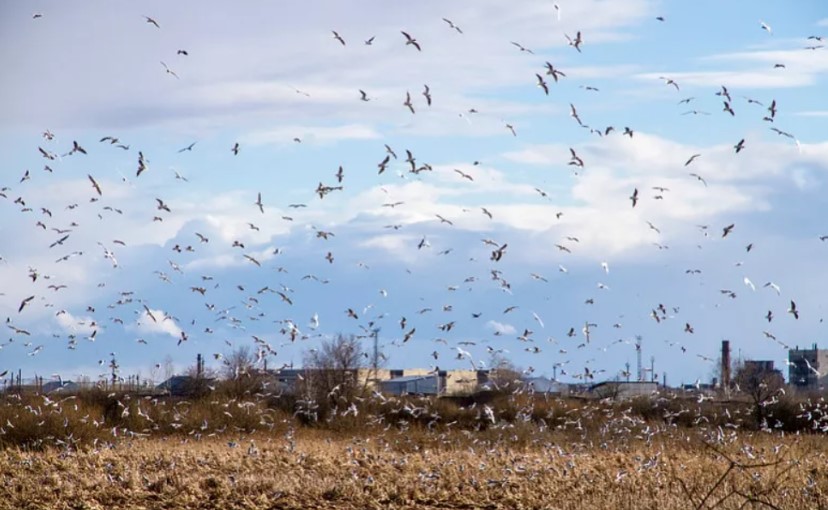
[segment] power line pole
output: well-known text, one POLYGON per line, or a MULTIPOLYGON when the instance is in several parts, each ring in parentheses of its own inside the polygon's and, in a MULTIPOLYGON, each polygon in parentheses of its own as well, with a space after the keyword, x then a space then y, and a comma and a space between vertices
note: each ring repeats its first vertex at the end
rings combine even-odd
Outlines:
POLYGON ((372 330, 373 344, 372 369, 373 373, 373 379, 375 383, 377 382, 378 374, 379 358, 378 337, 381 328, 375 328, 372 330))

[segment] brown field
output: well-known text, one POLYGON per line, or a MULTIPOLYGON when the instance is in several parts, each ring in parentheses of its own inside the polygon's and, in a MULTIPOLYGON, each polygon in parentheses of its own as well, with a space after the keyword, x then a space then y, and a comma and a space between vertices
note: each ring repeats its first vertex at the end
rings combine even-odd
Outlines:
POLYGON ((727 433, 713 444, 702 439, 698 431, 669 433, 646 438, 604 442, 580 441, 571 434, 539 430, 516 433, 507 428, 473 433, 458 431, 439 433, 395 429, 363 436, 308 429, 207 438, 128 439, 75 450, 46 449, 34 452, 12 447, 0 451, 0 508, 18 509, 193 508, 239 509, 304 508, 785 508, 795 509, 828 508, 828 446, 821 437, 771 435, 764 433, 727 433))
POLYGON ((762 422, 748 401, 719 402, 669 395, 625 401, 545 398, 524 394, 481 395, 463 398, 354 396, 349 401, 337 396, 311 404, 289 397, 253 393, 227 394, 220 391, 189 399, 92 392, 57 397, 28 393, 7 395, 0 399, 0 509, 213 508, 217 509, 324 508, 659 508, 828 508, 828 446, 822 433, 828 420, 822 400, 782 400, 762 408, 762 422), (304 411, 313 407, 313 421, 304 411))

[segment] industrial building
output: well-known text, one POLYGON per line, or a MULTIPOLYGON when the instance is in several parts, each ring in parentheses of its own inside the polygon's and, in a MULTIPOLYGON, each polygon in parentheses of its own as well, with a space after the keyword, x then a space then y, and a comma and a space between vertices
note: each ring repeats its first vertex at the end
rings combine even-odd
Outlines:
POLYGON ((622 399, 653 395, 658 392, 659 386, 657 382, 647 381, 605 381, 593 385, 589 387, 589 394, 597 398, 605 398, 622 399))
POLYGON ((828 349, 819 349, 815 342, 810 349, 800 349, 797 347, 789 351, 788 363, 789 369, 788 381, 790 385, 798 389, 807 390, 819 390, 828 386, 828 349))
MULTIPOLYGON (((394 380, 416 378, 431 379, 435 381, 435 394, 444 395, 470 394, 476 391, 489 380, 489 372, 485 370, 459 370, 403 369, 381 369, 360 368, 351 371, 356 383, 367 388, 383 391, 382 387, 383 383, 394 380)), ((298 382, 309 377, 314 369, 302 368, 285 368, 269 372, 275 379, 281 389, 289 393, 294 391, 298 382)), ((425 391, 409 391, 409 393, 424 393, 425 391)), ((425 389, 424 383, 420 383, 420 387, 425 389)), ((398 388, 392 384, 389 388, 398 388)), ((397 385, 402 383, 398 380, 397 385)))
POLYGON ((433 375, 416 375, 397 377, 388 380, 380 381, 378 385, 381 393, 392 395, 405 395, 409 394, 432 395, 438 395, 442 392, 439 383, 441 378, 436 374, 433 375))

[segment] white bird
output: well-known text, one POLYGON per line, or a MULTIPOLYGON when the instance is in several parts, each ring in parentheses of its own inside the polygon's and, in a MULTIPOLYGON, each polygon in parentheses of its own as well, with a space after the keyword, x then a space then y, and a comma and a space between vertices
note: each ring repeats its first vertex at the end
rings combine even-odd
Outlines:
POLYGON ((745 285, 751 288, 751 290, 755 291, 756 290, 755 286, 752 282, 748 277, 744 277, 744 279, 743 280, 745 285))
POLYGON ((534 312, 532 312, 533 317, 543 329, 545 326, 543 322, 539 316, 534 312))
POLYGON ((310 327, 313 331, 319 327, 319 318, 318 313, 314 313, 312 317, 311 316, 310 327))
POLYGON ((781 290, 779 286, 773 282, 768 282, 763 285, 764 288, 770 287, 776 291, 777 295, 781 295, 781 290))
POLYGON ((821 377, 821 373, 810 364, 807 358, 804 358, 805 363, 808 369, 812 372, 817 376, 817 378, 821 377))
POLYGON ((772 30, 770 26, 764 22, 765 21, 760 20, 760 27, 767 32, 772 35, 772 30))
POLYGON ((601 262, 601 265, 604 271, 605 271, 608 275, 609 271, 608 263, 604 261, 605 262, 601 262))

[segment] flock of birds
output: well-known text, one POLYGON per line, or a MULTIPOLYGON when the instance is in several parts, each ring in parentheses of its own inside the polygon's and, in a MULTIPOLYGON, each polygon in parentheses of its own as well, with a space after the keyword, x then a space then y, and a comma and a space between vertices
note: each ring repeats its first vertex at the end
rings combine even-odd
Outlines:
MULTIPOLYGON (((286 360, 280 360, 274 334, 263 333, 273 326, 260 326, 275 305, 266 298, 272 295, 286 316, 303 291, 275 281, 273 274, 289 273, 294 267, 268 267, 265 257, 256 253, 263 248, 238 239, 232 242, 231 248, 250 265, 261 285, 256 289, 234 282, 222 282, 217 276, 184 274, 186 256, 215 241, 206 232, 194 232, 190 241, 177 237, 166 267, 157 268, 153 275, 164 284, 182 285, 199 298, 198 311, 209 310, 211 322, 180 317, 194 311, 189 302, 174 314, 160 311, 133 290, 117 290, 104 310, 90 304, 78 310, 51 310, 54 317, 69 313, 92 318, 78 324, 80 333, 69 333, 65 347, 74 351, 82 341, 94 342, 107 328, 130 325, 133 321, 161 324, 171 320, 178 332, 177 345, 198 338, 218 362, 237 341, 213 341, 221 327, 237 338, 247 336, 257 352, 257 360, 274 359, 273 367, 286 360), (241 297, 229 303, 216 303, 213 297, 220 286, 235 288, 241 297)), ((86 178, 90 190, 87 203, 62 204, 60 210, 39 202, 36 183, 56 174, 66 158, 83 158, 93 151, 115 148, 132 155, 134 174, 121 179, 137 187, 153 169, 149 156, 110 134, 95 141, 82 140, 60 141, 73 135, 44 130, 41 143, 31 150, 41 158, 43 173, 26 172, 16 181, 0 187, 4 218, 30 224, 39 232, 23 242, 39 243, 44 235, 54 236, 40 251, 54 255, 54 265, 67 263, 99 253, 107 266, 124 271, 116 251, 131 249, 121 239, 99 239, 96 246, 72 245, 77 233, 97 226, 78 223, 77 211, 92 209, 102 222, 114 215, 134 214, 140 211, 124 211, 109 198, 107 182, 112 180, 106 169, 89 169, 86 178)), ((436 364, 447 357, 477 369, 486 367, 485 355, 506 355, 514 346, 505 342, 509 332, 495 331, 502 347, 490 342, 483 351, 481 342, 466 340, 450 346, 447 337, 461 319, 455 317, 430 325, 426 313, 453 313, 453 304, 431 304, 390 319, 397 323, 382 333, 390 342, 386 347, 401 347, 414 340, 436 344, 432 354, 436 364)), ((545 372, 554 365, 560 375, 590 383, 606 371, 587 367, 568 367, 568 349, 595 349, 592 336, 599 323, 590 321, 561 328, 560 337, 581 338, 570 347, 551 336, 544 340, 536 330, 547 328, 538 312, 531 312, 532 323, 516 331, 517 348, 537 355, 547 354, 537 367, 545 372)), ((0 349, 22 344, 30 357, 40 354, 47 343, 23 325, 33 308, 55 308, 52 296, 71 291, 71 286, 49 275, 50 267, 28 267, 29 288, 4 289, 7 299, 17 304, 4 321, 10 336, 0 349)), ((346 193, 347 171, 340 166, 308 189, 310 200, 282 207, 269 205, 269 196, 277 192, 251 193, 249 231, 260 231, 255 219, 274 206, 283 211, 322 207, 329 197, 346 193)), ((403 179, 427 179, 435 166, 418 158, 411 149, 399 150, 386 143, 376 166, 377 177, 394 168, 403 179)), ((320 318, 325 312, 317 312, 308 318, 283 317, 273 321, 286 344, 321 337, 320 318)), ((512 285, 499 266, 513 247, 508 240, 481 239, 488 259, 484 272, 505 295, 512 295, 512 285)), ((365 307, 343 304, 338 312, 353 320, 359 336, 370 336, 391 313, 376 313, 372 304, 365 307)), ((548 97, 559 82, 569 79, 566 70, 546 60, 533 76, 540 93, 548 97)), ((747 97, 747 103, 762 108, 757 122, 800 145, 794 134, 775 126, 780 106, 774 98, 766 102, 747 97)), ((439 100, 439 93, 425 84, 420 94, 424 100, 423 107, 409 90, 400 98, 399 108, 411 115, 439 100)), ((141 211, 150 223, 164 223, 176 212, 176 201, 155 196, 152 211, 141 211)), ((642 200, 668 200, 669 188, 658 186, 648 189, 636 187, 629 190, 629 207, 637 208, 642 200)), ((795 320, 801 318, 795 300, 787 298, 784 308, 766 310, 766 337, 787 348, 768 328, 781 312, 795 320)), ((614 126, 599 127, 585 122, 574 103, 569 103, 569 114, 576 127, 598 137, 613 136, 614 126)), ((693 170, 694 163, 704 154, 676 155, 676 165, 685 169, 687 180, 708 187, 706 178, 693 170)), ((735 116, 740 107, 727 85, 709 92, 720 101, 722 115, 735 116)), ((312 226, 326 264, 333 265, 338 257, 324 244, 338 235, 334 230, 312 226)), ((678 308, 655 302, 644 315, 658 323, 679 317, 678 308)), ((572 168, 575 179, 589 168, 588 157, 577 147, 570 147, 569 160, 560 162, 572 168)), ((402 51, 430 52, 429 44, 408 31, 400 31, 399 41, 402 51)), ((727 238, 738 230, 735 222, 719 226, 699 225, 699 232, 706 237, 727 238)), ((574 53, 581 54, 588 48, 589 36, 578 31, 564 37, 574 53)), ((337 276, 334 270, 329 277, 306 273, 301 279, 302 285, 331 283, 337 276)), ((580 239, 572 234, 555 245, 560 253, 572 254, 580 239)), ((453 169, 459 182, 473 184, 478 177, 470 170, 453 169)), ((331 30, 332 43, 347 49, 350 43, 339 30, 331 30)), ((465 30, 451 19, 442 18, 446 28, 462 38, 465 30)), ((432 244, 427 235, 419 236, 412 250, 429 250, 432 244)), ((177 81, 187 79, 161 60, 162 72, 177 81)), ((515 41, 505 41, 521 53, 535 57, 537 52, 515 41)), ((677 79, 662 77, 665 86, 679 93, 684 89, 677 79)), ((391 198, 380 206, 392 210, 405 207, 405 201, 391 198)), ((448 288, 450 292, 484 279, 476 275, 448 288)), ((734 155, 751 149, 741 136, 733 144, 734 155)), ((368 102, 374 99, 365 89, 354 90, 354 100, 368 102)), ((443 214, 433 215, 440 226, 454 227, 454 220, 443 214)), ((147 15, 144 20, 150 30, 162 30, 163 23, 147 15)), ((226 149, 235 159, 246 149, 239 141, 226 149)), ((406 224, 388 224, 383 231, 394 233, 413 228, 406 224)), ((808 50, 821 50, 822 36, 810 36, 808 50)), ((490 221, 496 217, 496 208, 489 205, 478 208, 490 221)), ((178 150, 179 155, 199 150, 201 146, 195 141, 178 150)), ((635 137, 635 129, 623 125, 615 136, 635 137)), ((458 114, 467 120, 481 113, 474 107, 458 114)), ((761 286, 781 295, 780 286, 769 280, 761 286)), ((530 273, 531 280, 548 283, 550 279, 539 272, 530 273)), ((690 320, 684 320, 683 332, 691 336, 695 330, 690 320)), ((519 136, 514 123, 503 124, 512 136, 519 136)), ((539 199, 550 200, 548 192, 536 186, 539 199)), ((503 316, 514 312, 519 306, 514 303, 503 310, 503 316)), ((174 180, 187 184, 190 180, 176 171, 174 180)), ((677 103, 686 106, 698 100, 688 96, 677 103)), ((692 109, 685 115, 713 115, 705 111, 692 109)), ((176 56, 186 58, 191 53, 185 49, 176 49, 176 56)), ((699 358, 711 362, 710 352, 697 352, 699 358)), ((736 291, 722 288, 721 293, 735 299, 736 291)), ((756 291, 756 285, 746 276, 744 286, 756 291)), ((486 319, 482 312, 475 312, 471 320, 486 319)), ((600 265, 605 275, 610 273, 608 261, 600 265)), ((537 368, 528 365, 523 373, 530 376, 537 368)), ((630 376, 629 370, 603 377, 630 376)), ((267 260, 282 253, 279 247, 267 256, 267 260)), ((364 46, 374 45, 375 36, 363 41, 364 46)), ((760 28, 771 34, 771 27, 762 21, 760 28)), ((648 221, 649 229, 659 234, 659 227, 648 221)), ((562 263, 555 270, 565 274, 569 271, 562 263)), ((283 214, 282 219, 293 223, 294 215, 283 214)), ((296 93, 310 99, 309 93, 296 88, 296 93)), ((688 276, 702 272, 698 269, 686 269, 688 276)), ((686 345, 676 342, 682 353, 689 351, 686 345)), ((449 255, 454 248, 448 247, 438 254, 449 255)), ((612 342, 632 344, 629 338, 612 342)), ((147 340, 139 337, 136 342, 149 345, 147 340)), ((597 92, 596 87, 584 86, 585 90, 597 92)), ((611 344, 595 350, 605 352, 611 344)), ((610 288, 599 282, 598 289, 610 288)), ((784 61, 774 67, 785 68, 784 61)), ((620 321, 612 327, 622 329, 620 321)), ((656 242, 659 249, 669 248, 656 242)))

